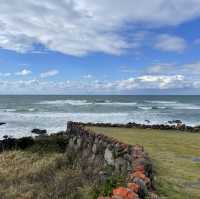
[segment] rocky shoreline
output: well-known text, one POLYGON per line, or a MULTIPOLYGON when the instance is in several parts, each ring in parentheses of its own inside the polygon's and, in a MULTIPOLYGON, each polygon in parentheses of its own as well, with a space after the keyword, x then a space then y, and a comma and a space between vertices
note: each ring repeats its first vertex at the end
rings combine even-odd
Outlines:
MULTIPOLYGON (((126 128, 132 128, 149 129, 167 130, 174 130, 188 132, 196 133, 200 133, 200 125, 198 126, 193 126, 195 127, 189 126, 181 122, 175 122, 176 120, 175 121, 171 121, 171 123, 177 123, 175 124, 141 124, 133 122, 130 122, 126 124, 114 123, 95 123, 87 122, 89 123, 76 122, 77 125, 81 125, 91 127, 89 126, 105 127, 109 127, 126 128)), ((179 121, 178 119, 177 121, 179 121)))
POLYGON ((0 126, 5 125, 7 123, 1 122, 0 121, 0 126))

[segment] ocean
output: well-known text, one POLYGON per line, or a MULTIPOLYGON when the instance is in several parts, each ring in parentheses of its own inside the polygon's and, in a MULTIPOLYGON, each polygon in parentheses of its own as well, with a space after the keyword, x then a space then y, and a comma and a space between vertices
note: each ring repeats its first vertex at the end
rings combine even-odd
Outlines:
POLYGON ((178 119, 191 126, 200 125, 200 96, 107 96, 100 95, 96 96, 89 95, 81 96, 58 96, 54 95, 22 96, 21 95, 15 96, 8 96, 0 95, 0 122, 4 122, 7 124, 0 126, 0 139, 4 135, 14 136, 12 137, 30 136, 33 128, 47 129, 49 133, 54 133, 66 129, 67 121, 98 122, 123 123, 134 122, 141 123, 145 123, 145 120, 149 120, 153 124, 157 124, 166 123, 170 120, 174 120, 178 119))

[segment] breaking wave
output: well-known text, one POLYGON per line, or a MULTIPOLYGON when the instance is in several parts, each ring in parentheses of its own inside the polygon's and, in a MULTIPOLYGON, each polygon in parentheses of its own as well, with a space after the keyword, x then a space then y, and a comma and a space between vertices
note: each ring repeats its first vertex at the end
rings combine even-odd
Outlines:
POLYGON ((45 105, 63 105, 67 104, 75 106, 92 105, 102 105, 119 106, 134 106, 138 104, 135 102, 113 102, 109 100, 97 101, 78 100, 56 100, 54 101, 42 101, 36 104, 45 105))

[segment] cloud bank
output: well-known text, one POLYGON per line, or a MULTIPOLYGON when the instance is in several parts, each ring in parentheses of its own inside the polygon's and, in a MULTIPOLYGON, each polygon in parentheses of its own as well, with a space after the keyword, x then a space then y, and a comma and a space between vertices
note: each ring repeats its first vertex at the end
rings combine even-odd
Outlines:
POLYGON ((60 81, 53 81, 41 79, 21 80, 12 80, 14 81, 0 80, 1 87, 0 92, 2 94, 11 93, 16 94, 20 93, 21 94, 40 94, 44 93, 49 94, 73 94, 94 93, 92 94, 99 93, 101 94, 106 93, 111 93, 109 94, 117 93, 119 94, 125 92, 133 92, 138 89, 157 89, 161 90, 172 89, 188 89, 186 88, 195 89, 200 89, 200 80, 193 81, 187 78, 183 75, 145 75, 143 76, 133 77, 126 79, 122 80, 110 81, 106 80, 102 81, 98 80, 82 81, 84 80, 77 81, 73 80, 69 81, 70 80, 60 81))

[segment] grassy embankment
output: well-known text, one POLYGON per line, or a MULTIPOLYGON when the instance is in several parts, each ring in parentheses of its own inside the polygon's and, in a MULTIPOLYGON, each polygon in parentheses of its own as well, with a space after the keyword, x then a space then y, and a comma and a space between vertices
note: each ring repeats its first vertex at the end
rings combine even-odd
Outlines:
POLYGON ((77 199, 81 198, 85 199, 89 198, 86 196, 93 190, 90 190, 89 182, 84 178, 79 168, 74 168, 72 162, 67 158, 66 154, 61 152, 57 151, 55 146, 53 145, 51 146, 46 146, 39 148, 35 146, 25 150, 21 150, 7 151, 0 153, 0 199, 66 199, 77 199))
POLYGON ((174 199, 200 199, 200 134, 189 133, 185 133, 174 131, 164 131, 148 129, 133 129, 115 128, 111 128, 89 127, 96 132, 100 132, 112 137, 114 137, 123 142, 130 144, 140 144, 144 146, 149 155, 152 159, 157 173, 156 176, 156 181, 157 191, 161 198, 174 199))
POLYGON ((66 141, 64 137, 51 136, 49 137, 36 140, 34 144, 29 146, 25 150, 18 149, 7 151, 0 153, 0 199, 96 199, 99 194, 108 194, 112 190, 113 186, 118 186, 117 183, 124 183, 116 176, 111 176, 104 184, 100 184, 96 181, 92 180, 94 177, 92 172, 99 168, 90 168, 87 163, 87 161, 81 163, 81 168, 77 161, 76 156, 73 152, 66 150, 66 141))

